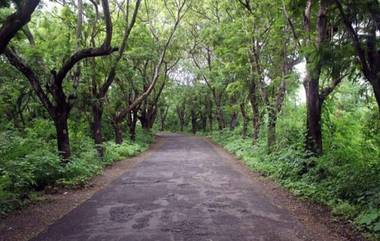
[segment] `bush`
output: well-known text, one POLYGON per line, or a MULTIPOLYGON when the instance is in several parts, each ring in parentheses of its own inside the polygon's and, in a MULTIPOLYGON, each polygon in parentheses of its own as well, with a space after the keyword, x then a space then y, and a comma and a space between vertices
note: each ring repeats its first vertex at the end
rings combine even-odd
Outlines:
MULTIPOLYGON (((311 158, 306 156, 302 148, 302 138, 292 145, 282 146, 288 139, 284 143, 281 138, 275 152, 268 154, 263 136, 257 145, 252 146, 251 140, 241 138, 238 130, 234 131, 227 130, 204 133, 242 160, 251 169, 271 177, 297 195, 304 198, 310 198, 315 201, 330 206, 334 214, 344 216, 354 222, 361 231, 370 233, 375 238, 380 236, 380 162, 378 154, 377 144, 368 146, 362 143, 377 141, 377 134, 375 140, 363 138, 359 133, 361 130, 358 126, 356 131, 345 133, 345 127, 351 129, 361 120, 357 118, 355 123, 338 123, 341 129, 335 128, 335 134, 330 136, 330 145, 326 145, 325 154, 318 158, 311 158)), ((346 119, 352 121, 353 116, 346 119)), ((339 122, 345 122, 341 118, 339 122)))
POLYGON ((138 130, 138 138, 135 143, 127 139, 123 144, 119 145, 112 142, 104 143, 105 155, 103 159, 98 158, 92 139, 86 133, 83 129, 77 127, 71 136, 72 156, 68 164, 63 167, 60 163, 56 150, 55 141, 55 131, 50 122, 44 120, 38 119, 33 122, 33 126, 25 129, 25 132, 21 133, 15 130, 7 130, 0 133, 0 214, 3 215, 15 209, 19 208, 33 200, 34 192, 43 190, 45 187, 57 185, 64 186, 81 186, 85 184, 94 176, 100 173, 105 165, 109 165, 116 161, 124 159, 135 155, 148 148, 148 146, 153 140, 153 133, 138 130))

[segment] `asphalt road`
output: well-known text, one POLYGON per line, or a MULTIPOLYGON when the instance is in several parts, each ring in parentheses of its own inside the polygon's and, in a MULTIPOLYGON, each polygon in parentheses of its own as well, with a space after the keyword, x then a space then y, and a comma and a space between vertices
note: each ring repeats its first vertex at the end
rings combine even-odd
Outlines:
POLYGON ((32 241, 172 241, 292 241, 321 240, 306 231, 305 227, 292 216, 289 211, 275 205, 263 195, 262 190, 257 190, 250 176, 245 174, 227 157, 218 153, 213 145, 201 138, 179 135, 162 135, 160 139, 161 144, 148 156, 106 188, 98 192, 91 198, 69 213, 52 225, 32 241))

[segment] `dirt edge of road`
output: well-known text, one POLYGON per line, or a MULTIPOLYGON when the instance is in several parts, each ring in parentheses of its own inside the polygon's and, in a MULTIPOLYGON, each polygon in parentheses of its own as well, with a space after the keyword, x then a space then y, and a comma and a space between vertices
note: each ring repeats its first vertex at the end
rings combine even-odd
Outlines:
POLYGON ((244 162, 226 150, 220 145, 209 138, 205 137, 196 137, 203 139, 211 145, 217 153, 231 162, 235 168, 239 169, 243 173, 248 176, 253 180, 256 189, 261 191, 261 193, 271 200, 272 203, 278 207, 287 209, 292 214, 302 223, 309 232, 314 233, 325 234, 329 241, 341 240, 352 241, 366 241, 366 239, 346 220, 338 218, 333 216, 330 209, 323 205, 317 204, 310 200, 302 200, 285 188, 281 186, 272 179, 268 177, 265 177, 247 167, 244 162))
POLYGON ((12 213, 0 221, 0 241, 27 241, 34 237, 46 229, 50 225, 93 196, 97 192, 101 190, 120 176, 150 155, 162 145, 160 136, 156 136, 153 144, 145 151, 134 157, 116 162, 112 165, 105 168, 101 174, 93 178, 84 188, 61 190, 56 194, 44 194, 41 201, 39 201, 21 210, 12 213))

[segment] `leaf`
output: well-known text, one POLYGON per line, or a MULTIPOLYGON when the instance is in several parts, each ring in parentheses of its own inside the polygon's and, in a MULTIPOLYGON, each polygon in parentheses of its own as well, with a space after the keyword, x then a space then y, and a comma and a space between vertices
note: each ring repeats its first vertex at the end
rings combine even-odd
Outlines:
POLYGON ((380 222, 376 222, 378 223, 375 223, 373 230, 376 232, 380 232, 380 222))
MULTIPOLYGON (((363 215, 359 218, 358 223, 364 225, 369 225, 375 222, 380 216, 377 210, 372 209, 367 213, 363 215)), ((380 226, 380 223, 379 224, 380 226)))

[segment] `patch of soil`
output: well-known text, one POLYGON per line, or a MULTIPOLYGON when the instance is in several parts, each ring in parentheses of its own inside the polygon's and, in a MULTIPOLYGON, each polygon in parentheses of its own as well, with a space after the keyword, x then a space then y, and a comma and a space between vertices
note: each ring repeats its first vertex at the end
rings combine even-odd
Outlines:
POLYGON ((336 241, 340 240, 353 241, 367 241, 354 227, 349 221, 333 216, 330 208, 326 206, 316 203, 310 200, 302 200, 283 187, 278 184, 273 180, 249 169, 242 161, 232 154, 226 151, 223 147, 206 137, 197 137, 205 140, 213 146, 215 151, 220 155, 233 163, 235 167, 241 170, 246 175, 250 177, 253 181, 256 189, 261 191, 272 203, 281 208, 284 208, 290 211, 307 229, 311 233, 322 234, 327 238, 323 240, 336 241))
POLYGON ((142 160, 153 153, 161 144, 160 138, 156 137, 155 142, 148 150, 135 157, 128 159, 116 162, 112 165, 104 169, 102 174, 93 178, 86 186, 80 189, 55 189, 52 195, 47 193, 42 196, 42 200, 23 209, 12 213, 0 220, 0 241, 25 241, 29 240, 44 230, 50 225, 87 200, 94 194, 105 187, 142 160))

